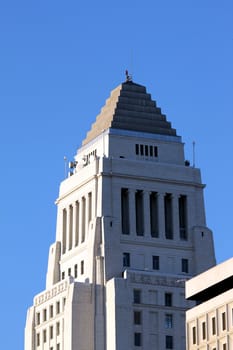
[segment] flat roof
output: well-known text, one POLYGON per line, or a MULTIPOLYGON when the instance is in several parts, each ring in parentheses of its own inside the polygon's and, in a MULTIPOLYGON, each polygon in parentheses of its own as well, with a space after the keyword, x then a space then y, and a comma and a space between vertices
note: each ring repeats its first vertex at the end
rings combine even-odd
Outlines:
POLYGON ((201 301, 202 302, 212 298, 228 290, 233 287, 233 258, 229 258, 231 259, 227 260, 200 274, 187 281, 185 285, 185 291, 186 299, 201 301))

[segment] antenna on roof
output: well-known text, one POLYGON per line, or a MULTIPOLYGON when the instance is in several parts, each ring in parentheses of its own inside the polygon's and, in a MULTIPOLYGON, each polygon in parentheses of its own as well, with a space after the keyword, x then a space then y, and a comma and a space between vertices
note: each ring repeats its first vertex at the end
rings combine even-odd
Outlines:
POLYGON ((128 72, 128 70, 125 71, 126 78, 126 82, 131 82, 132 80, 132 74, 131 76, 128 72))
POLYGON ((192 145, 193 143, 193 167, 195 167, 195 141, 193 141, 192 145))

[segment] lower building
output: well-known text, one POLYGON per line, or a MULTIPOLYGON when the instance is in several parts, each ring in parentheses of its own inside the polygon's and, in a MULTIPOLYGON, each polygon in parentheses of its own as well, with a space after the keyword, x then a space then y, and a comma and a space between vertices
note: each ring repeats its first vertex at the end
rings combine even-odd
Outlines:
POLYGON ((198 303, 196 306, 186 312, 186 332, 187 336, 186 347, 187 350, 233 350, 233 258, 232 258, 218 265, 197 276, 186 282, 186 298, 189 300, 194 300, 198 303))

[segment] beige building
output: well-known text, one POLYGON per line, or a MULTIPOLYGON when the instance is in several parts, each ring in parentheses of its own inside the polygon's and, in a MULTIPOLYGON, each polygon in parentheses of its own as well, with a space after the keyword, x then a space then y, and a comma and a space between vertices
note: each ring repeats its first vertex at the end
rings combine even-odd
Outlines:
POLYGON ((220 264, 197 276, 186 282, 186 298, 190 300, 194 300, 198 302, 198 305, 186 312, 187 347, 187 350, 233 350, 233 257, 225 262, 220 264))
POLYGON ((215 258, 212 235, 206 224, 203 194, 204 185, 201 180, 200 170, 188 164, 184 156, 184 144, 144 86, 138 85, 128 79, 113 91, 95 121, 70 165, 70 175, 61 183, 57 202, 57 224, 56 239, 49 252, 46 290, 35 296, 33 306, 28 310, 25 334, 25 350, 72 350, 185 349, 185 311, 194 304, 185 300, 184 280, 193 276, 215 265, 215 258))

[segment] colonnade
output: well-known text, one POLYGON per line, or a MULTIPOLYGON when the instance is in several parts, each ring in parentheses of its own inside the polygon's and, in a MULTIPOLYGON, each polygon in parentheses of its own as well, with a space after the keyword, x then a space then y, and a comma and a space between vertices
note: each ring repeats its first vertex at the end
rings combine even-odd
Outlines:
POLYGON ((92 193, 89 191, 88 195, 81 197, 81 199, 74 202, 70 204, 66 207, 62 209, 62 254, 64 254, 68 251, 72 249, 85 241, 86 239, 88 225, 92 218, 92 193))
POLYGON ((183 195, 167 193, 163 193, 144 190, 138 190, 125 188, 121 188, 121 212, 122 234, 157 238, 159 237, 163 237, 167 239, 174 239, 179 238, 183 240, 187 240, 187 197, 183 195))

